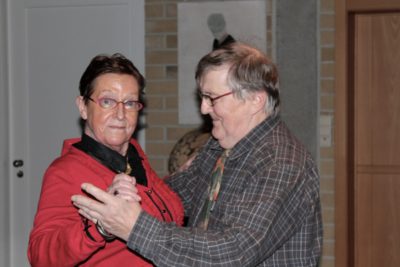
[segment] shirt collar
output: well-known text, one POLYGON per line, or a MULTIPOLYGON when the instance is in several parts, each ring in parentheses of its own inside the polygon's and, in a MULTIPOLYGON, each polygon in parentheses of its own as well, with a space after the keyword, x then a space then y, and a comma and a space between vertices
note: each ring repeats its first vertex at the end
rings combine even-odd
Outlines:
MULTIPOLYGON (((264 137, 269 132, 276 127, 276 126, 280 121, 280 115, 271 116, 268 117, 254 128, 244 137, 231 149, 230 153, 229 158, 234 158, 238 157, 242 154, 252 149, 259 139, 264 137)), ((218 150, 222 151, 224 150, 219 144, 217 140, 213 138, 210 138, 209 145, 211 150, 218 150)))

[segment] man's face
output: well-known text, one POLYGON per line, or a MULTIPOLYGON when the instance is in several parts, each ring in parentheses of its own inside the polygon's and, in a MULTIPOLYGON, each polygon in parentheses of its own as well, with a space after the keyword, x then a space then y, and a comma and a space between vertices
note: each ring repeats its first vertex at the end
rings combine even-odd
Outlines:
MULTIPOLYGON (((252 118, 253 116, 252 112, 251 101, 236 98, 233 94, 229 94, 214 101, 213 106, 208 103, 203 99, 201 103, 201 114, 207 114, 211 117, 213 125, 212 132, 213 137, 218 140, 219 144, 226 149, 232 148, 237 143, 254 127, 252 118)), ((227 85, 228 67, 224 66, 219 68, 208 71, 202 79, 201 88, 201 93, 210 97, 213 98, 226 94, 232 91, 227 85)))

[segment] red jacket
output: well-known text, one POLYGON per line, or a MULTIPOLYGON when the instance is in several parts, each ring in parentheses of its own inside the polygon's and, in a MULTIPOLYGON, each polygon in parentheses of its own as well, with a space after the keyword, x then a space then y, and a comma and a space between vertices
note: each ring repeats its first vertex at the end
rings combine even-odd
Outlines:
MULTIPOLYGON (((80 140, 77 138, 64 141, 62 156, 56 159, 49 167, 44 175, 41 194, 36 215, 30 237, 28 251, 28 257, 32 266, 47 267, 66 266, 153 266, 135 252, 128 249, 125 242, 117 239, 107 244, 97 231, 94 225, 90 222, 89 232, 96 241, 91 240, 85 232, 82 218, 78 213, 77 208, 72 205, 70 197, 75 194, 82 194, 80 187, 83 182, 89 182, 105 190, 112 183, 115 173, 72 145, 80 140)), ((131 141, 141 157, 147 176, 148 187, 137 185, 142 201, 143 210, 162 221, 174 222, 181 226, 183 222, 183 207, 177 195, 170 190, 151 168, 147 158, 136 141, 131 141)))

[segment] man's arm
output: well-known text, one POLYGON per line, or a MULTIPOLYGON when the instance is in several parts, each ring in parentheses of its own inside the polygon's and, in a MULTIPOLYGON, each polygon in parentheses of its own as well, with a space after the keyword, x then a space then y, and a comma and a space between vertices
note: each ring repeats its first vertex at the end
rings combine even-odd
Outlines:
MULTIPOLYGON (((308 220, 313 223, 312 217, 319 215, 319 207, 315 205, 314 200, 310 199, 305 189, 306 183, 292 184, 285 187, 278 188, 276 182, 259 179, 267 182, 268 186, 262 186, 263 182, 251 185, 243 196, 238 196, 244 200, 228 206, 226 212, 231 213, 225 217, 219 228, 205 231, 197 228, 181 228, 160 222, 145 213, 141 214, 132 231, 128 241, 128 246, 151 260, 158 266, 255 266, 271 257, 277 250, 281 250, 285 243, 296 235, 299 241, 290 249, 280 252, 283 259, 283 253, 305 254, 312 249, 302 242, 301 238, 308 234, 306 225, 308 220), (267 192, 269 186, 272 191, 267 192)), ((318 261, 313 255, 303 256, 302 260, 299 258, 287 266, 313 266, 312 262, 304 265, 305 257, 310 262, 318 261)), ((270 174, 276 177, 277 173, 270 174)))
POLYGON ((173 224, 168 224, 158 221, 149 215, 141 211, 139 204, 133 206, 104 193, 99 189, 87 184, 83 185, 83 189, 103 203, 79 196, 74 196, 72 199, 76 205, 82 209, 82 214, 93 219, 99 219, 108 231, 126 240, 129 247, 150 259, 158 266, 193 266, 201 264, 207 266, 252 266, 256 265, 272 255, 300 229, 308 217, 319 212, 318 207, 314 207, 305 190, 306 183, 302 181, 302 173, 293 171, 288 174, 287 166, 275 167, 268 170, 268 175, 254 179, 255 183, 249 183, 243 195, 237 196, 240 200, 233 204, 227 203, 225 209, 221 212, 226 213, 218 228, 206 231, 195 228, 180 228, 173 224), (283 185, 282 181, 289 182, 283 185))

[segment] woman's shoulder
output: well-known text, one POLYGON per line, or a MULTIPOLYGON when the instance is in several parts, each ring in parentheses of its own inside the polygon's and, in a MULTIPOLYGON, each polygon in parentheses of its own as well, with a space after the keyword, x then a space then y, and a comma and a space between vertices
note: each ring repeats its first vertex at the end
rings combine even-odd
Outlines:
POLYGON ((72 138, 68 139, 65 139, 63 142, 62 146, 61 155, 63 155, 67 153, 73 146, 73 144, 77 143, 82 139, 80 138, 72 138))
POLYGON ((98 168, 97 165, 97 161, 92 158, 87 154, 83 151, 75 147, 74 144, 79 142, 81 138, 72 138, 64 140, 60 155, 56 158, 53 161, 49 166, 48 171, 61 171, 71 173, 75 173, 87 170, 94 168, 98 168))

